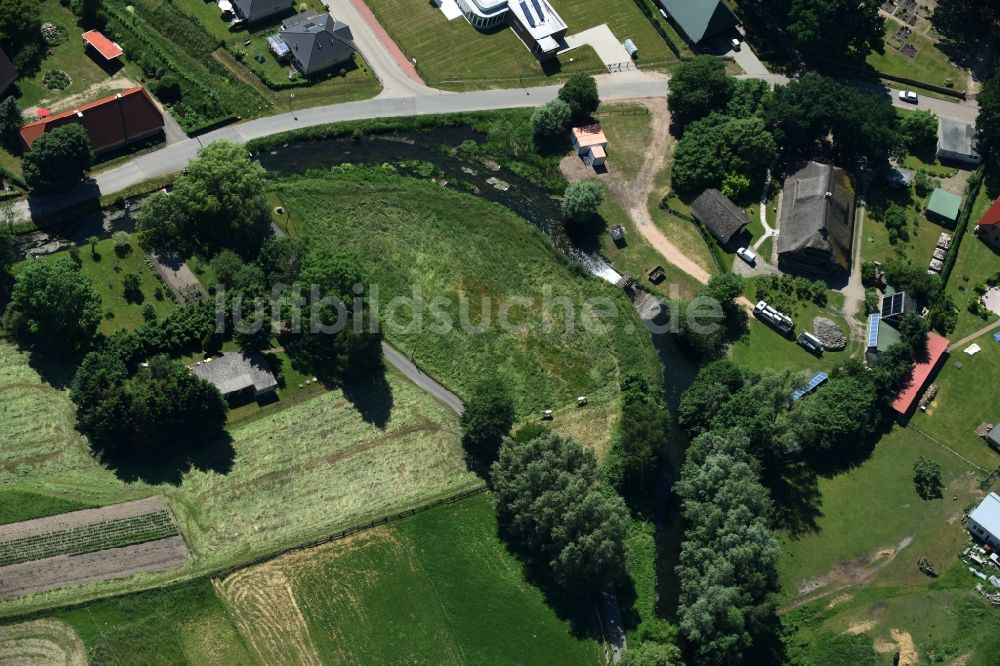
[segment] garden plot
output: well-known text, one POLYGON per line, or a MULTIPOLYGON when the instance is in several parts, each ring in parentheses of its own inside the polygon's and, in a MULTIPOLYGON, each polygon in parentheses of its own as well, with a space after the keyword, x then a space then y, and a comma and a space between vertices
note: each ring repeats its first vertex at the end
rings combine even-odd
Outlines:
POLYGON ((187 547, 178 535, 178 529, 164 500, 158 496, 142 500, 95 509, 89 509, 0 526, 0 598, 7 597, 89 581, 118 577, 140 572, 170 568, 187 560, 187 547))

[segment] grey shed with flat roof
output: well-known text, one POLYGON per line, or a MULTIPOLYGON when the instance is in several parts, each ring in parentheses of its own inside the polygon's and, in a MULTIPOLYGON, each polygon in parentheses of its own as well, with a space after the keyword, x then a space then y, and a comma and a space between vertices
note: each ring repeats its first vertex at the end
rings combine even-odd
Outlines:
POLYGON ((241 397, 257 397, 276 391, 277 381, 263 357, 258 354, 248 354, 240 352, 226 352, 219 357, 188 367, 192 373, 215 386, 226 399, 241 397))
POLYGON ((735 204, 717 189, 707 189, 691 203, 691 210, 694 217, 708 229, 721 245, 726 245, 750 223, 742 209, 735 204))
POLYGON ((942 117, 939 119, 937 153, 938 160, 957 162, 965 165, 974 166, 979 164, 982 158, 978 151, 978 142, 975 136, 975 127, 970 124, 942 117))
POLYGON ((839 168, 815 162, 803 162, 791 166, 785 180, 777 246, 779 265, 781 269, 813 274, 826 275, 847 273, 850 268, 854 228, 854 189, 846 172, 839 168))
POLYGON ((306 13, 297 15, 284 23, 280 36, 288 46, 294 63, 303 74, 309 75, 332 67, 351 59, 356 50, 351 31, 348 25, 335 19, 329 14, 306 13))

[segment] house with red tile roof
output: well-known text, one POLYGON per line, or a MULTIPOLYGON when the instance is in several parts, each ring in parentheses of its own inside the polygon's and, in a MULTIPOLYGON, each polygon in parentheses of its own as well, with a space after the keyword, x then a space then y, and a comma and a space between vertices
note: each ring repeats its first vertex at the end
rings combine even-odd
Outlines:
POLYGON ((936 370, 949 345, 949 340, 933 332, 928 332, 926 354, 916 362, 907 381, 902 388, 892 404, 893 410, 904 417, 911 413, 918 398, 931 376, 936 370))
POLYGON ((981 240, 1000 252, 1000 198, 998 198, 984 214, 977 224, 976 233, 981 240))
POLYGON ((44 133, 69 124, 79 123, 85 128, 96 155, 154 136, 163 131, 164 117, 149 94, 143 87, 139 86, 63 113, 53 115, 23 126, 20 131, 22 141, 26 149, 30 149, 34 141, 44 133))

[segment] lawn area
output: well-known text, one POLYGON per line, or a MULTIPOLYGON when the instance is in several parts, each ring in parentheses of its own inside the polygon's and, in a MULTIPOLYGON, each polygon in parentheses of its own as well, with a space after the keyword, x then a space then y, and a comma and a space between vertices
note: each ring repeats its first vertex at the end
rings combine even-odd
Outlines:
POLYGON ((664 191, 659 189, 650 196, 648 204, 653 221, 673 244, 684 249, 685 255, 711 274, 719 273, 719 267, 711 249, 695 222, 682 216, 690 216, 689 203, 673 196, 667 200, 671 210, 665 210, 659 206, 664 191))
MULTIPOLYGON (((108 333, 121 329, 136 329, 143 323, 142 309, 144 303, 152 303, 158 318, 163 318, 176 308, 169 290, 147 263, 145 256, 133 237, 131 251, 123 255, 116 254, 113 239, 102 240, 96 246, 96 253, 92 252, 89 244, 79 247, 80 269, 83 274, 90 278, 102 301, 104 316, 99 326, 99 332, 108 333), (142 296, 141 300, 126 300, 122 283, 123 277, 130 274, 139 275, 142 296)), ((40 261, 52 261, 69 258, 68 250, 40 257, 40 261)))
POLYGON ((4 602, 0 615, 79 600, 102 594, 188 578, 259 555, 329 534, 350 525, 477 485, 478 479, 466 471, 456 415, 398 375, 388 371, 384 383, 350 386, 231 427, 231 445, 219 444, 194 457, 194 467, 182 472, 165 469, 109 471, 93 458, 86 441, 74 429, 73 405, 65 394, 44 384, 23 355, 7 344, 0 344, 0 423, 4 424, 4 447, 0 448, 0 491, 46 495, 96 506, 136 499, 158 493, 166 496, 193 554, 189 566, 130 579, 89 584, 4 602))
POLYGON ((966 86, 966 72, 950 63, 948 57, 936 47, 935 41, 926 34, 927 23, 919 24, 907 42, 917 48, 917 55, 912 59, 902 54, 890 45, 889 41, 902 24, 893 19, 886 19, 886 36, 884 54, 872 53, 868 55, 866 62, 879 72, 913 79, 938 86, 945 86, 945 79, 952 79, 956 89, 963 90, 966 86))
POLYGON ((943 363, 933 382, 941 387, 936 397, 925 412, 916 412, 910 424, 944 442, 984 468, 991 470, 1000 464, 1000 456, 975 435, 974 431, 983 421, 1000 424, 1000 401, 995 393, 987 390, 1000 376, 1000 344, 993 339, 991 332, 975 340, 983 350, 971 357, 958 350, 952 353, 943 363), (984 401, 970 398, 981 390, 980 396, 992 398, 984 401), (955 362, 961 362, 962 368, 955 367, 955 362))
MULTIPOLYGON (((803 373, 814 373, 822 370, 828 371, 861 351, 860 342, 849 340, 845 351, 825 351, 822 356, 817 357, 796 343, 794 339, 786 338, 751 315, 749 321, 749 332, 730 345, 730 356, 735 363, 759 371, 770 369, 788 369, 803 373)), ((795 333, 805 330, 812 331, 812 321, 817 316, 823 316, 836 322, 849 338, 850 330, 842 315, 843 295, 834 291, 827 291, 828 302, 824 308, 806 300, 796 300, 793 309, 784 312, 796 322, 795 333)), ((751 302, 757 302, 755 280, 748 280, 745 294, 751 302)))
POLYGON ((583 621, 581 637, 549 607, 542 592, 525 581, 522 565, 497 538, 492 498, 477 496, 365 532, 348 540, 289 555, 228 577, 221 586, 237 619, 263 663, 389 664, 394 663, 461 664, 597 664, 603 655, 595 637, 594 609, 586 605, 571 610, 583 621))
POLYGON ((620 372, 634 368, 654 378, 660 373, 653 348, 630 302, 609 284, 588 276, 552 247, 549 238, 505 208, 427 181, 395 175, 383 169, 336 168, 325 174, 317 172, 274 181, 273 188, 294 216, 299 216, 306 239, 314 235, 337 238, 340 245, 359 257, 371 286, 378 289, 377 304, 386 338, 442 383, 467 398, 475 383, 496 373, 510 385, 520 418, 542 409, 574 404, 578 395, 616 397, 620 372), (589 326, 587 322, 598 299, 615 314, 603 325, 589 326), (421 298, 421 316, 415 316, 411 301, 421 298), (427 308, 430 298, 437 298, 441 307, 427 308), (505 311, 509 326, 499 321, 505 311))
MULTIPOLYGON (((943 568, 950 563, 967 537, 960 521, 946 522, 957 513, 960 520, 965 507, 982 496, 977 483, 986 475, 916 431, 896 426, 877 443, 870 457, 858 466, 831 477, 819 479, 814 531, 797 536, 784 532, 780 534, 782 553, 779 567, 783 596, 789 600, 800 598, 803 590, 815 588, 804 596, 825 591, 830 582, 819 580, 840 564, 867 557, 884 548, 897 548, 904 539, 913 538, 900 557, 879 572, 879 583, 910 584, 926 581, 914 564, 917 557, 924 556, 943 568), (941 465, 944 485, 943 499, 921 500, 914 488, 912 464, 920 455, 941 465)), ((862 563, 862 567, 880 563, 873 561, 862 563)))
POLYGON ((204 579, 172 588, 150 591, 97 602, 56 614, 51 618, 69 624, 83 640, 90 663, 144 666, 151 664, 190 664, 194 666, 221 664, 253 664, 257 662, 209 580, 204 579))
POLYGON ((595 116, 609 142, 608 170, 614 169, 624 180, 633 180, 639 173, 644 163, 644 150, 652 139, 649 112, 645 106, 633 104, 610 105, 604 103, 595 116))
MULTIPOLYGON (((405 55, 417 58, 417 69, 428 85, 451 90, 460 90, 505 87, 535 86, 560 81, 573 72, 605 73, 606 69, 591 47, 581 47, 543 65, 529 52, 511 29, 506 27, 487 33, 478 31, 461 17, 448 22, 441 11, 432 3, 419 0, 370 0, 366 3, 405 55), (461 45, 461 56, 456 53, 456 45, 461 45)), ((643 20, 637 8, 627 5, 643 20)), ((594 25, 604 22, 595 20, 594 25)))
POLYGON ((895 189, 883 185, 871 188, 866 202, 863 234, 862 261, 878 261, 884 264, 897 257, 902 257, 915 264, 926 267, 931 259, 939 236, 941 232, 955 233, 953 228, 947 228, 927 219, 922 211, 926 204, 926 199, 918 196, 910 190, 895 189), (882 221, 887 208, 892 202, 907 209, 909 240, 898 239, 895 245, 890 242, 889 230, 882 221))
MULTIPOLYGON (((793 651, 812 655, 816 663, 863 663, 825 660, 819 656, 829 636, 861 632, 870 649, 874 639, 900 640, 902 631, 913 641, 921 663, 952 663, 955 658, 976 650, 968 664, 994 664, 996 645, 993 611, 967 594, 976 581, 955 558, 968 536, 961 523, 963 511, 983 495, 977 486, 984 474, 913 429, 896 427, 879 441, 870 457, 860 465, 830 478, 820 478, 815 502, 816 530, 799 536, 781 533, 782 553, 779 569, 787 610, 804 601, 817 601, 784 614, 784 622, 794 633, 790 640, 793 651), (941 465, 944 486, 942 499, 923 500, 915 493, 911 465, 920 455, 941 465), (926 557, 943 576, 935 581, 922 574, 915 564, 918 557, 926 557), (931 653, 949 657, 933 659, 931 653)), ((891 665, 894 649, 880 655, 875 663, 891 665)))
MULTIPOLYGON (((639 47, 639 56, 635 63, 642 69, 647 69, 643 63, 650 63, 650 68, 658 69, 675 64, 677 60, 665 43, 633 1, 609 3, 604 0, 550 0, 553 7, 567 23, 569 35, 606 23, 619 42, 631 39, 639 47)), ((674 44, 681 47, 684 43, 677 38, 674 44)), ((660 18, 658 11, 654 11, 656 18, 660 18)), ((658 21, 662 26, 668 23, 658 21)))

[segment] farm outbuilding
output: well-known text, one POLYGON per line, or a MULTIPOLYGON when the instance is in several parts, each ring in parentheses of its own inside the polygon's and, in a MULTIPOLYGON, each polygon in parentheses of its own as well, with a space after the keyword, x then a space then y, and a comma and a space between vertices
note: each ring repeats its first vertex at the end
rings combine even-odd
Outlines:
POLYGON ((1000 495, 992 491, 982 501, 968 516, 966 527, 975 538, 995 548, 1000 546, 1000 495))
POLYGON ((580 157, 588 164, 595 167, 604 165, 606 160, 606 149, 609 142, 599 124, 573 128, 571 134, 572 145, 580 157))
POLYGON ((725 246, 731 242, 733 238, 741 234, 750 223, 742 209, 734 203, 717 189, 707 189, 691 203, 691 213, 716 239, 720 245, 725 246))
POLYGON ((258 398, 275 392, 277 388, 277 381, 263 357, 258 354, 249 354, 238 352, 227 352, 216 358, 197 363, 189 368, 192 373, 215 386, 226 399, 231 400, 246 398, 258 398))
POLYGON ((931 194, 927 202, 925 213, 926 217, 931 220, 948 225, 954 225, 958 217, 962 201, 962 197, 937 187, 931 194))

